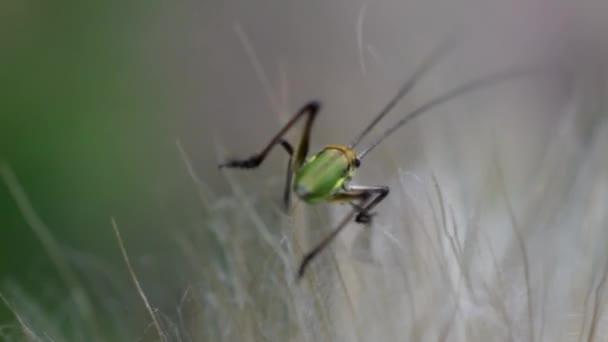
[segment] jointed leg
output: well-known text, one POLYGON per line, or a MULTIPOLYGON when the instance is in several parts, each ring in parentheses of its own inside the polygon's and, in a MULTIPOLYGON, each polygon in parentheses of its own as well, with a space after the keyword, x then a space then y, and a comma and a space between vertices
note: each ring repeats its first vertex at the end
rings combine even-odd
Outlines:
POLYGON ((345 191, 334 194, 328 201, 331 202, 348 202, 354 205, 354 209, 340 224, 309 252, 305 254, 298 270, 298 280, 302 277, 308 264, 327 246, 352 219, 354 215, 356 223, 370 223, 373 213, 369 212, 388 195, 390 189, 386 186, 349 186, 345 191), (357 204, 353 203, 355 201, 359 202, 357 204))
POLYGON ((282 142, 285 142, 282 138, 299 119, 305 116, 307 117, 306 124, 302 138, 296 152, 296 160, 293 166, 299 166, 305 159, 308 148, 310 132, 314 119, 320 108, 319 102, 310 102, 300 109, 298 113, 282 128, 262 150, 262 151, 246 159, 233 159, 219 165, 220 168, 226 167, 231 168, 256 168, 262 163, 272 149, 278 144, 285 146, 282 142))
POLYGON ((384 199, 388 195, 389 191, 388 186, 361 186, 353 185, 346 188, 345 191, 334 194, 328 201, 331 202, 342 202, 346 201, 351 203, 357 209, 358 214, 354 220, 358 223, 370 223, 373 215, 370 211, 384 199), (353 201, 358 201, 358 203, 354 205, 353 201))
POLYGON ((311 250, 305 254, 299 266, 297 276, 297 280, 300 280, 304 274, 307 267, 310 262, 341 232, 357 213, 357 209, 353 209, 350 214, 345 217, 331 233, 330 233, 319 243, 311 250))
POLYGON ((282 146, 286 151, 289 155, 286 171, 286 179, 284 188, 283 199, 284 208, 285 210, 289 209, 290 201, 291 189, 293 173, 292 171, 293 153, 293 148, 290 143, 285 140, 282 140, 281 143, 282 146))

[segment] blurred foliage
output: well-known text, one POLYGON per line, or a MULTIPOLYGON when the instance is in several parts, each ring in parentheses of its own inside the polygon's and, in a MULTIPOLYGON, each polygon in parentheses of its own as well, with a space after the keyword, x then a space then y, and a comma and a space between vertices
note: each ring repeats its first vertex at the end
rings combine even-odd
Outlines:
MULTIPOLYGON (((9 1, 0 5, 2 53, 0 65, 0 90, 2 97, 0 116, 0 158, 13 169, 36 211, 65 250, 67 259, 86 281, 96 283, 86 257, 104 264, 111 264, 120 278, 111 281, 125 282, 125 288, 131 289, 124 269, 117 269, 122 263, 110 225, 110 217, 115 215, 132 253, 137 256, 141 250, 156 250, 154 257, 167 263, 152 262, 156 273, 172 271, 169 246, 153 245, 160 240, 148 238, 156 234, 167 234, 161 230, 177 225, 191 215, 197 215, 196 209, 188 211, 184 204, 196 198, 180 199, 189 192, 187 178, 178 158, 171 133, 171 122, 164 112, 165 100, 162 96, 162 70, 149 57, 146 42, 141 40, 160 9, 157 2, 89 1, 46 2, 42 1, 9 1)), ((4 183, 0 186, 0 226, 3 234, 0 240, 0 289, 9 297, 7 290, 14 284, 34 301, 59 314, 58 304, 64 301, 69 292, 43 248, 24 219, 4 183)), ((121 294, 131 301, 114 305, 130 314, 126 316, 136 321, 142 314, 134 292, 121 294), (129 307, 133 303, 137 305, 136 310, 129 307)), ((0 303, 0 322, 15 319, 0 303)), ((100 302, 112 300, 97 297, 100 302)))

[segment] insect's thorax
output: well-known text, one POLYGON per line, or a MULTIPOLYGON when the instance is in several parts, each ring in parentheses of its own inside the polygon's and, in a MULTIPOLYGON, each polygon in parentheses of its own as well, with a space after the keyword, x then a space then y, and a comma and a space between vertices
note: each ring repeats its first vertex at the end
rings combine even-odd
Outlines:
POLYGON ((346 146, 338 145, 330 145, 311 157, 295 172, 294 191, 299 198, 306 202, 313 203, 323 201, 340 189, 352 176, 356 167, 357 161, 356 154, 354 150, 346 146))

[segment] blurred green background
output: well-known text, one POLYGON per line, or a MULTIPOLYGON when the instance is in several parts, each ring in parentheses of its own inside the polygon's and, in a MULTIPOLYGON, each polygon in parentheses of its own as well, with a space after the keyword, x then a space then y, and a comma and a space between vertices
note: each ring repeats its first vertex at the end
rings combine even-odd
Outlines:
MULTIPOLYGON (((91 290, 97 316, 108 336, 128 336, 133 339, 144 331, 119 331, 130 325, 112 326, 111 316, 118 314, 134 326, 145 327, 148 319, 134 291, 127 277, 110 224, 110 216, 116 218, 136 265, 148 265, 148 274, 164 274, 164 290, 180 281, 172 265, 170 239, 162 238, 168 227, 181 226, 197 213, 180 204, 196 201, 184 170, 175 149, 175 128, 171 113, 166 113, 166 94, 172 85, 155 47, 168 45, 159 14, 167 10, 158 1, 126 2, 121 1, 83 2, 10 1, 2 3, 0 82, 1 101, 0 122, 0 159, 14 171, 38 216, 42 219, 61 247, 65 257, 87 290, 91 290)), ((6 185, 0 184, 0 291, 17 305, 21 294, 58 322, 64 322, 75 309, 66 284, 38 238, 24 219, 6 185)), ((0 324, 14 321, 14 315, 0 303, 0 324)), ((63 326, 65 334, 77 340, 69 331, 75 327, 63 326)), ((176 299, 183 289, 176 285, 176 299)), ((147 287, 154 294, 154 285, 147 287)))

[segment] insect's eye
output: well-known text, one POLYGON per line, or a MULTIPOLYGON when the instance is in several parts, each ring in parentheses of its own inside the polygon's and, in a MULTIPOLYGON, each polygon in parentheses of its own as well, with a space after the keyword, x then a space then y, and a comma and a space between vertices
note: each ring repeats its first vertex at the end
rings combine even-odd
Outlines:
POLYGON ((360 160, 357 158, 355 158, 354 161, 354 163, 353 163, 356 168, 358 168, 360 165, 360 160))

